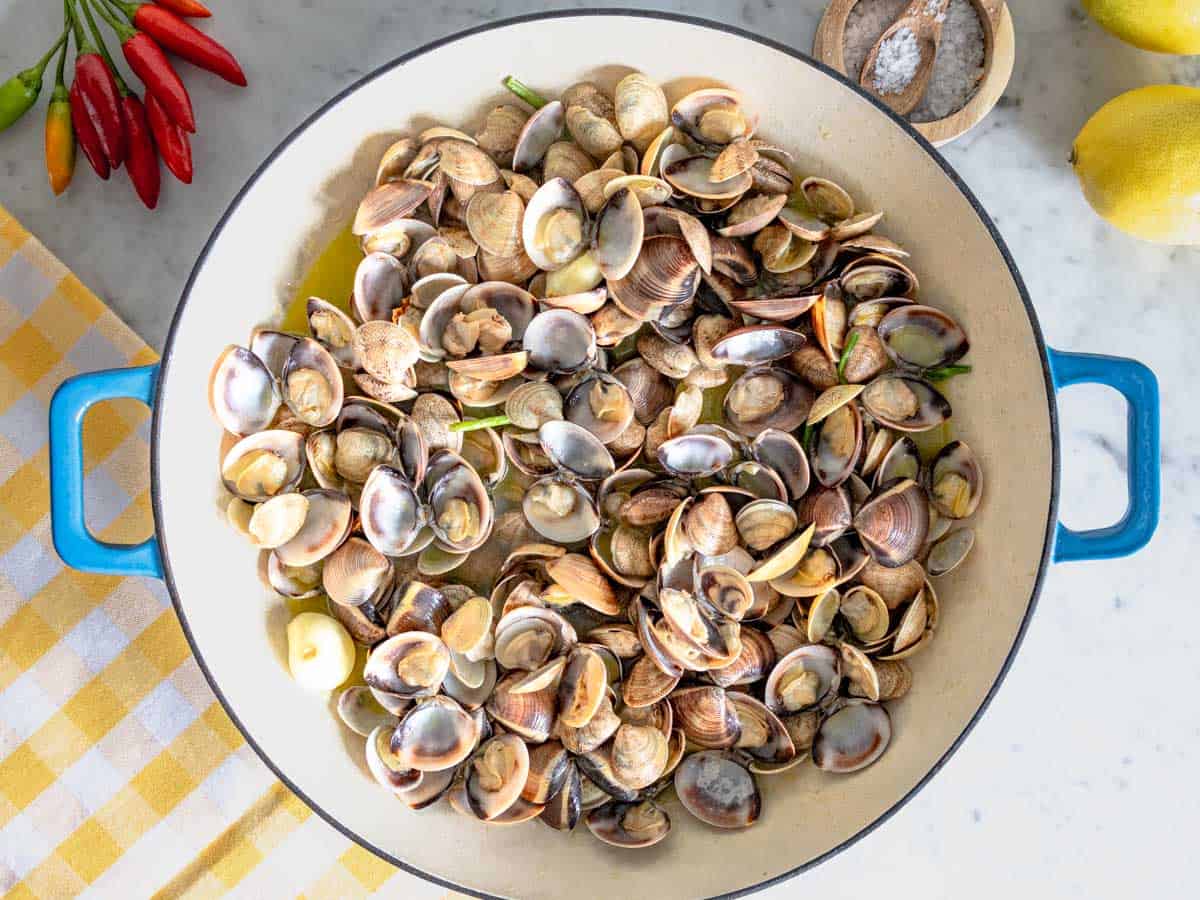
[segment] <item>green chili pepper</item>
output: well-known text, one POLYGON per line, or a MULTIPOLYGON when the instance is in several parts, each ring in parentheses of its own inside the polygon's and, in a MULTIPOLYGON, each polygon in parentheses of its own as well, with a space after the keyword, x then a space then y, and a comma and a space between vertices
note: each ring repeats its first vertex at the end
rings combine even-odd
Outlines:
POLYGON ((504 87, 535 109, 539 109, 547 104, 549 101, 514 77, 508 75, 503 82, 504 87))
POLYGON ((50 60, 62 45, 66 38, 66 30, 37 65, 18 73, 0 86, 0 131, 7 129, 19 119, 34 105, 41 91, 43 73, 50 60))

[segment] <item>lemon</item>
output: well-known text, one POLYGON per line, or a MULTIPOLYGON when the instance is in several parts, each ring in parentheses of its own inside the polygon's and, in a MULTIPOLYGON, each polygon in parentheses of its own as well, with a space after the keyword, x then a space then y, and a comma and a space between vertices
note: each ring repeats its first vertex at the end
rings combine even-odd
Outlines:
POLYGON ((1200 244, 1200 88, 1171 85, 1155 85, 1132 90, 1110 101, 1092 116, 1076 138, 1070 158, 1087 199, 1099 215, 1117 227, 1141 239, 1168 244, 1200 244))
POLYGON ((1165 53, 1184 54, 1200 54, 1200 4, 1193 0, 1083 0, 1083 5, 1097 23, 1117 37, 1142 49, 1165 53))

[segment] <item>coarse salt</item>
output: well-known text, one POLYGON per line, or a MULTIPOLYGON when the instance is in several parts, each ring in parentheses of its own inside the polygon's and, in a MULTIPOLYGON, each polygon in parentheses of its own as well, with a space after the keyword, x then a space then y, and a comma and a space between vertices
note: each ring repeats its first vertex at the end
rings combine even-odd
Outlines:
POLYGON ((881 94, 894 94, 902 92, 911 82, 917 71, 921 60, 920 46, 914 33, 909 27, 902 27, 881 43, 876 59, 874 81, 875 90, 881 94))
MULTIPOLYGON (((984 73, 985 45, 983 27, 972 0, 951 0, 946 11, 937 53, 925 95, 909 117, 914 122, 927 122, 946 117, 962 108, 974 94, 984 73)), ((884 32, 901 14, 908 5, 908 0, 858 0, 847 18, 844 41, 844 59, 847 73, 852 80, 858 81, 867 54, 884 32)), ((935 0, 930 0, 927 9, 932 9, 935 0)))

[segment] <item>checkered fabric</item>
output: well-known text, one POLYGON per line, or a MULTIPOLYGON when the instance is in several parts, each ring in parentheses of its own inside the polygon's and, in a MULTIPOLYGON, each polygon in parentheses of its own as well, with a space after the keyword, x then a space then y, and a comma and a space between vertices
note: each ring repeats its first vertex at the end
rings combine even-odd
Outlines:
MULTIPOLYGON (((78 573, 64 566, 52 547, 49 518, 47 410, 52 393, 64 379, 80 372, 152 363, 156 355, 0 206, 0 893, 9 898, 112 897, 355 897, 373 894, 421 898, 445 897, 445 891, 403 873, 350 842, 314 815, 261 764, 216 701, 189 650, 161 582, 78 573)), ((149 411, 132 400, 94 406, 83 426, 89 525, 102 540, 140 542, 151 530, 148 457, 149 411)))

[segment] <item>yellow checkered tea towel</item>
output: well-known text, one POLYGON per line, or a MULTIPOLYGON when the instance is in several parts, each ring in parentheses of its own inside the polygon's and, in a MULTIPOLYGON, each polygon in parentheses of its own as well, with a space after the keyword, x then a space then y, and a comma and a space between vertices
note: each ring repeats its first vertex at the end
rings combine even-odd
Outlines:
MULTIPOLYGON (((445 897, 445 891, 399 871, 341 836, 279 783, 251 751, 215 699, 190 653, 163 586, 155 580, 84 574, 64 567, 52 546, 49 517, 47 414, 52 393, 64 379, 80 372, 152 363, 156 355, 0 206, 0 894, 9 897, 214 897, 227 893, 256 898, 293 896, 346 898, 374 894, 420 898, 445 897)), ((84 421, 85 477, 89 525, 104 540, 126 543, 145 539, 151 529, 148 457, 149 411, 129 400, 96 405, 84 421)))

